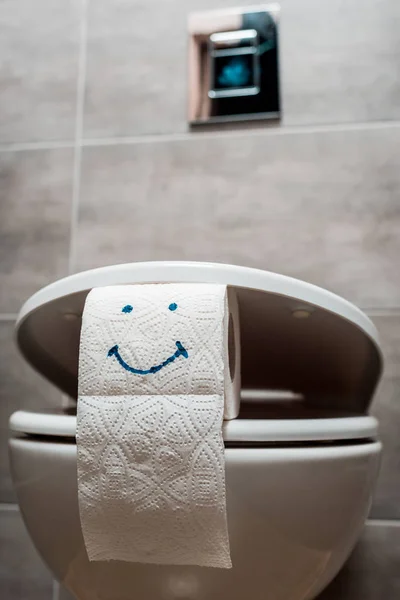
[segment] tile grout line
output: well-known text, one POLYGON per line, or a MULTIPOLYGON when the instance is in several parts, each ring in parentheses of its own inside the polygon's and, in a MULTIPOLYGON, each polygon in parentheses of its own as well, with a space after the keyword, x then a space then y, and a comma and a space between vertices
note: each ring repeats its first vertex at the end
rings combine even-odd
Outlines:
POLYGON ((61 140, 37 142, 19 142, 4 144, 0 144, 0 153, 13 152, 42 150, 63 149, 74 148, 74 141, 72 138, 71 140, 65 139, 66 140, 61 140))
POLYGON ((0 323, 1 321, 8 322, 14 322, 17 320, 18 314, 16 313, 0 313, 0 323))
POLYGON ((400 121, 372 121, 368 122, 362 122, 299 126, 287 126, 283 125, 275 126, 261 126, 257 128, 225 129, 195 131, 191 130, 180 133, 158 134, 148 134, 122 137, 87 138, 82 142, 84 147, 88 147, 122 145, 171 142, 191 141, 199 139, 211 140, 216 139, 223 139, 240 138, 248 136, 267 137, 273 137, 287 135, 303 135, 315 133, 334 133, 369 130, 392 129, 400 127, 400 121))
POLYGON ((370 318, 378 317, 382 317, 399 316, 400 312, 400 307, 373 307, 368 308, 361 308, 361 310, 367 314, 370 318))
POLYGON ((372 519, 372 518, 367 520, 365 524, 370 526, 379 527, 387 527, 400 528, 400 520, 398 519, 372 519))
POLYGON ((52 600, 59 600, 60 585, 57 581, 53 579, 52 586, 52 600))
POLYGON ((4 511, 5 512, 19 512, 19 507, 17 503, 6 503, 0 502, 0 512, 4 511))
POLYGON ((73 174, 70 226, 69 254, 68 261, 68 273, 71 274, 74 266, 75 256, 75 243, 80 195, 81 165, 82 155, 82 143, 83 119, 85 95, 86 75, 87 32, 87 10, 89 0, 81 0, 81 19, 79 43, 80 47, 79 52, 79 57, 77 83, 76 106, 75 140, 74 145, 73 174))
MULTIPOLYGON (((100 138, 89 138, 83 139, 80 134, 80 143, 82 147, 110 146, 153 143, 165 143, 196 140, 201 139, 241 138, 249 135, 271 137, 285 135, 298 135, 316 133, 334 133, 369 130, 390 129, 400 129, 400 121, 394 120, 392 121, 375 121, 339 123, 333 124, 278 126, 267 126, 256 128, 228 129, 193 131, 189 130, 181 133, 149 134, 121 137, 115 136, 100 138)), ((0 145, 0 152, 11 152, 71 148, 76 148, 76 135, 74 140, 64 140, 44 142, 9 143, 0 145)), ((85 32, 81 32, 81 42, 85 40, 85 46, 80 53, 79 64, 79 72, 83 66, 83 88, 86 80, 86 13, 83 28, 85 32)), ((82 0, 85 14, 88 0, 82 0)), ((78 122, 75 129, 78 130, 78 122)), ((82 90, 82 100, 84 95, 82 90)))

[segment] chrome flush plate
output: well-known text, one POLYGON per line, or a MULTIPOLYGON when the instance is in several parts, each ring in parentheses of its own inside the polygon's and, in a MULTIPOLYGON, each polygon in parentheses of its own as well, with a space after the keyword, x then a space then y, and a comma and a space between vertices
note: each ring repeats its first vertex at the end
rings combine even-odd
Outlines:
POLYGON ((254 7, 194 13, 189 16, 189 76, 188 117, 191 125, 198 125, 230 121, 241 121, 261 119, 279 119, 280 113, 278 60, 278 41, 279 5, 273 4, 254 7))

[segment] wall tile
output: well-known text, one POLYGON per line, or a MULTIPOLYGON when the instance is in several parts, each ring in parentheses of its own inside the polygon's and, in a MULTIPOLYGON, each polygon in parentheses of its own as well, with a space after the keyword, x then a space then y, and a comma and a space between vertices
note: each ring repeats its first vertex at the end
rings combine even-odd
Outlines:
POLYGON ((284 120, 286 124, 335 123, 339 122, 400 119, 400 81, 397 75, 397 67, 400 44, 398 32, 400 25, 400 5, 394 1, 381 3, 374 0, 346 3, 341 0, 330 0, 324 3, 317 0, 282 0, 281 57, 284 120))
POLYGON ((363 306, 393 306, 400 302, 397 258, 400 252, 400 207, 397 196, 400 179, 396 149, 400 142, 400 129, 384 129, 273 135, 206 136, 182 141, 85 148, 83 157, 81 199, 77 237, 77 270, 119 262, 178 259, 221 261, 262 268, 301 278, 330 289, 363 306))
POLYGON ((0 325, 0 502, 15 502, 15 497, 9 472, 8 449, 8 439, 9 435, 8 422, 9 416, 17 409, 38 410, 61 405, 61 397, 60 393, 29 367, 19 354, 13 338, 14 330, 14 323, 2 321, 0 325))
POLYGON ((45 0, 3 0, 0 5, 0 25, 2 33, 0 40, 0 143, 13 142, 26 142, 62 139, 74 138, 78 56, 81 0, 45 0))
MULTIPOLYGON (((219 0, 218 5, 212 0, 176 0, 172 2, 161 2, 157 0, 97 0, 89 4, 88 23, 87 76, 84 133, 85 137, 101 137, 182 131, 186 129, 187 63, 187 18, 191 11, 218 9, 235 6, 232 0, 219 0)), ((242 0, 241 5, 252 5, 251 0, 242 0)))
POLYGON ((400 559, 400 522, 395 524, 387 523, 375 524, 371 523, 365 527, 364 534, 351 557, 340 573, 325 591, 319 596, 317 600, 396 600, 400 595, 400 573, 399 569, 400 559))
MULTIPOLYGON (((392 313, 386 314, 382 310, 381 314, 376 314, 370 317, 374 323, 378 331, 382 349, 384 362, 384 377, 387 379, 395 379, 400 377, 400 308, 392 313)), ((399 287, 400 285, 400 276, 399 278, 399 287)))
MULTIPOLYGON (((398 75, 400 8, 396 2, 378 3, 374 0, 348 5, 339 0, 324 2, 317 0, 281 0, 281 82, 283 106, 283 123, 290 125, 396 119, 400 118, 400 83, 398 75)), ((230 0, 219 0, 218 6, 211 0, 182 0, 171 3, 154 0, 97 0, 89 5, 86 103, 84 132, 87 137, 138 135, 144 133, 178 132, 186 130, 187 62, 187 15, 192 11, 227 8, 236 5, 230 0)), ((249 0, 244 0, 241 5, 254 4, 249 0)))
POLYGON ((70 148, 59 150, 8 152, 0 152, 0 235, 1 239, 0 252, 0 312, 16 313, 22 304, 34 291, 54 280, 67 274, 69 245, 72 184, 73 152, 70 148))
POLYGON ((52 580, 50 574, 37 553, 26 531, 18 511, 2 509, 0 504, 0 597, 6 600, 52 600, 52 580))

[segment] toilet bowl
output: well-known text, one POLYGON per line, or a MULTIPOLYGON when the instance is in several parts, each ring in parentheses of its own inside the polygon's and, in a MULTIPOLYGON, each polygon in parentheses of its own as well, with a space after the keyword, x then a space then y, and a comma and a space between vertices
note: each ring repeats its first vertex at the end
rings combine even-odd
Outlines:
POLYGON ((360 310, 335 295, 305 283, 266 272, 223 265, 188 263, 148 263, 99 269, 65 278, 37 293, 22 308, 17 325, 17 342, 27 361, 72 398, 76 398, 78 348, 81 316, 86 293, 95 286, 161 281, 193 281, 226 283, 236 289, 241 314, 242 396, 239 418, 224 423, 227 512, 233 569, 228 570, 186 566, 147 565, 123 562, 88 562, 80 524, 77 493, 76 410, 72 401, 69 409, 40 412, 18 411, 11 416, 10 458, 12 475, 23 519, 37 549, 55 577, 80 600, 176 599, 199 599, 307 600, 315 597, 335 576, 355 545, 367 517, 377 477, 381 451, 376 420, 367 413, 381 371, 382 359, 375 327, 360 310))

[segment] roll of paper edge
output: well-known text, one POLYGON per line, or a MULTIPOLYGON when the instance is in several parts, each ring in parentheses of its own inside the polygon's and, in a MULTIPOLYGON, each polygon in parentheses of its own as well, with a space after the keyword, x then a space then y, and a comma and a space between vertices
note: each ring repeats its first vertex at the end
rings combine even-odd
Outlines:
POLYGON ((224 409, 224 420, 231 420, 237 418, 240 408, 241 372, 241 356, 239 307, 235 290, 227 286, 225 300, 224 323, 224 346, 225 350, 224 363, 224 392, 225 396, 224 409))

